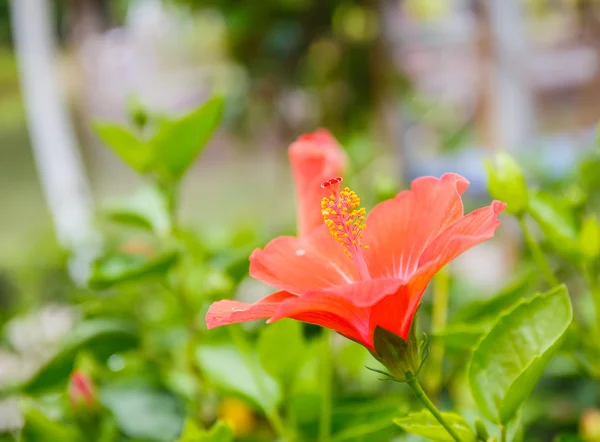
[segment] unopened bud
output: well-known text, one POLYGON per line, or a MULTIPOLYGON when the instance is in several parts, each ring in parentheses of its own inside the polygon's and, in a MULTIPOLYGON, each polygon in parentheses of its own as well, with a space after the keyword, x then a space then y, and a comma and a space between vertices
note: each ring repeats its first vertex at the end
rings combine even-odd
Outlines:
POLYGON ((496 156, 495 161, 486 161, 485 166, 487 171, 488 183, 488 190, 492 197, 498 199, 507 203, 506 212, 516 215, 522 214, 527 208, 528 204, 528 191, 525 177, 520 167, 511 156, 504 152, 499 152, 496 156))
POLYGON ((91 410, 96 408, 97 404, 94 387, 91 381, 87 375, 79 370, 72 373, 69 383, 68 392, 69 400, 74 411, 81 410, 91 410))

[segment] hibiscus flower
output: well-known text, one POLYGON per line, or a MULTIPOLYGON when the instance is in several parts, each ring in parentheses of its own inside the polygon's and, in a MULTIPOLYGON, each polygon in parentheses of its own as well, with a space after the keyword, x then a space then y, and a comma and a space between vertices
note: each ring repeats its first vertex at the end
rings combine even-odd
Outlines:
POLYGON ((214 303, 206 315, 207 328, 267 318, 269 322, 290 318, 330 328, 374 351, 374 329, 380 327, 407 340, 414 316, 426 287, 437 271, 468 249, 492 237, 500 222, 498 215, 506 205, 497 200, 464 216, 461 196, 468 187, 468 181, 459 175, 450 173, 439 177, 421 177, 412 182, 411 189, 400 193, 394 198, 376 205, 367 216, 355 192, 341 186, 342 178, 333 178, 322 183, 321 188, 330 193, 321 200, 320 210, 323 224, 301 237, 286 236, 275 238, 263 249, 256 249, 250 257, 250 276, 280 290, 252 304, 226 300, 214 303))

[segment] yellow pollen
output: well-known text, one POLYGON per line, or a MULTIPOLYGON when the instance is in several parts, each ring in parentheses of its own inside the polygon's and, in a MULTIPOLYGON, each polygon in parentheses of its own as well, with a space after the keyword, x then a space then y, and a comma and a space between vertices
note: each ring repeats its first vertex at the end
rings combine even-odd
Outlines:
POLYGON ((343 244, 345 253, 348 257, 353 258, 353 254, 363 249, 367 250, 368 246, 362 244, 363 232, 366 228, 365 220, 366 212, 364 208, 360 208, 360 199, 355 192, 346 187, 340 191, 335 183, 329 186, 332 194, 323 198, 321 202, 322 213, 324 221, 328 228, 332 237, 338 242, 343 244))

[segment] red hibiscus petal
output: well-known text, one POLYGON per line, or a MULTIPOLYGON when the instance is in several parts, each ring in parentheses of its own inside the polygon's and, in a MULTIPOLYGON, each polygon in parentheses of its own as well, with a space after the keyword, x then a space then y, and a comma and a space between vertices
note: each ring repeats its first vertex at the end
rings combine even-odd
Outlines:
POLYGON ((368 309, 359 309, 346 299, 332 293, 311 293, 290 300, 280 305, 275 313, 268 322, 273 322, 285 318, 290 318, 322 326, 333 330, 368 347, 368 309))
POLYGON ((430 274, 432 275, 452 260, 467 250, 480 243, 493 237, 495 231, 500 224, 498 216, 506 207, 505 203, 498 201, 493 201, 491 205, 473 211, 445 229, 425 250, 421 256, 419 262, 419 273, 423 275, 430 274))
POLYGON ((421 255, 430 242, 434 240, 442 230, 456 221, 463 215, 463 206, 461 198, 469 183, 466 179, 456 174, 445 174, 440 179, 433 177, 422 177, 413 181, 410 190, 399 193, 394 199, 378 204, 368 216, 366 221, 367 227, 364 234, 364 243, 370 247, 365 252, 365 258, 372 277, 407 278, 416 270, 421 255))
POLYGON ((308 234, 315 228, 323 224, 320 202, 322 198, 329 195, 328 191, 320 186, 323 181, 343 174, 344 165, 346 158, 343 150, 334 137, 327 130, 321 129, 309 134, 303 135, 289 147, 288 153, 296 188, 297 206, 297 227, 299 236, 304 236, 308 234))
MULTIPOLYGON (((280 305, 270 322, 287 317, 323 326, 334 330, 345 336, 371 348, 372 348, 372 337, 374 328, 372 316, 372 307, 377 305, 385 298, 394 298, 404 284, 400 279, 381 279, 377 280, 363 281, 317 292, 312 292, 295 298, 280 305)), ((405 314, 400 311, 389 311, 390 318, 405 314)), ((388 322, 383 322, 381 326, 387 326, 388 322)), ((379 316, 383 317, 383 312, 379 316)))
POLYGON ((320 289, 336 286, 346 285, 359 279, 357 272, 351 260, 344 254, 343 249, 330 235, 327 228, 324 224, 315 230, 306 238, 280 237, 273 240, 263 249, 258 249, 250 256, 250 275, 254 278, 283 290, 297 294, 301 294, 320 289))
POLYGON ((424 287, 419 293, 412 292, 409 286, 404 286, 392 296, 388 296, 383 298, 371 308, 369 330, 370 332, 369 337, 372 341, 375 329, 378 325, 379 326, 407 340, 410 328, 421 297, 424 291, 424 287))
POLYGON ((267 318, 272 316, 282 302, 297 297, 285 291, 281 291, 267 296, 253 304, 245 303, 233 300, 224 300, 214 303, 210 306, 206 316, 206 323, 208 329, 230 324, 250 321, 267 318))

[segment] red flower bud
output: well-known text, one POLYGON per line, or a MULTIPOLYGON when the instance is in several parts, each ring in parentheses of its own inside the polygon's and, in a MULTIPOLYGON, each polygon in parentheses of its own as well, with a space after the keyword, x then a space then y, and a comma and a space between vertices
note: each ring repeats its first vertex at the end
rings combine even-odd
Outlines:
POLYGON ((91 381, 87 375, 79 370, 72 373, 69 383, 68 390, 69 399, 73 410, 88 409, 92 409, 96 407, 96 399, 94 387, 91 381))

